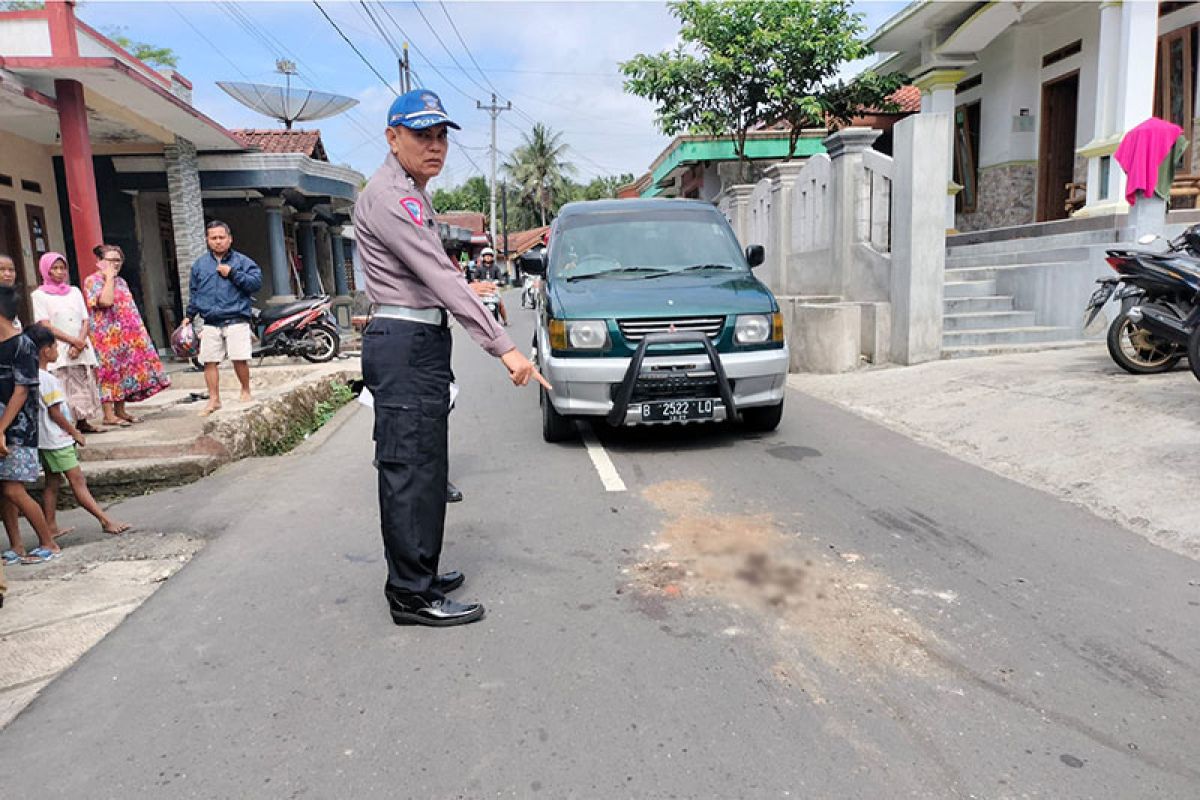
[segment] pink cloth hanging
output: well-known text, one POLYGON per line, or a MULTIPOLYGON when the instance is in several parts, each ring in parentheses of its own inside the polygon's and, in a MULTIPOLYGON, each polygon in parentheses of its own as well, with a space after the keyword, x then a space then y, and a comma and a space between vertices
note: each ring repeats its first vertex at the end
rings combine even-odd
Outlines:
POLYGON ((1173 123, 1153 117, 1126 132, 1113 157, 1127 173, 1126 200, 1132 205, 1136 203, 1136 193, 1140 191, 1145 198, 1154 193, 1158 183, 1160 167, 1164 159, 1170 155, 1176 142, 1183 133, 1183 129, 1173 123))

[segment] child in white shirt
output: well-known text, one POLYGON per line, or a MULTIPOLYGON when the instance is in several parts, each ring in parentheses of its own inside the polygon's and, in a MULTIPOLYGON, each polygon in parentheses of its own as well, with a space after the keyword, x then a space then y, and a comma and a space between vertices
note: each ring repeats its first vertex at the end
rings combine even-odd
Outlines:
POLYGON ((58 343, 54 335, 42 325, 32 325, 25 334, 37 348, 39 360, 39 426, 38 449, 45 472, 45 486, 43 494, 43 512, 50 529, 58 534, 56 519, 57 499, 64 475, 78 503, 98 520, 106 534, 119 534, 129 530, 130 524, 115 521, 106 515, 90 493, 76 453, 76 446, 85 446, 84 437, 73 424, 62 383, 46 367, 58 360, 58 343))

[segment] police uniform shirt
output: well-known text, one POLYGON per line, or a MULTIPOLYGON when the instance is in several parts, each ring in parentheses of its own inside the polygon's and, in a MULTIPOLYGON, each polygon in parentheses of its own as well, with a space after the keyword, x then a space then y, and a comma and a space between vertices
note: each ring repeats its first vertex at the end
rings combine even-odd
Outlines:
POLYGON ((515 348, 514 343, 463 280, 461 271, 443 250, 428 194, 418 187, 393 154, 389 153, 387 159, 361 192, 354 210, 355 237, 366 281, 366 291, 372 303, 394 305, 417 309, 444 308, 456 318, 472 338, 491 355, 498 357, 515 348))

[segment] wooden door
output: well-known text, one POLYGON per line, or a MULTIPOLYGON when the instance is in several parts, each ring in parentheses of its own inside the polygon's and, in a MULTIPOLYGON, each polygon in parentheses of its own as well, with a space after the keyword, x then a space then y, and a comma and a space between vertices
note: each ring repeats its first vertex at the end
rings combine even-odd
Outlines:
POLYGON ((20 319, 24 325, 32 324, 29 291, 23 256, 23 249, 18 224, 17 208, 14 202, 0 200, 0 251, 10 256, 16 267, 17 281, 16 285, 20 298, 18 313, 20 319))
POLYGON ((1074 181, 1075 148, 1079 81, 1077 72, 1043 84, 1041 114, 1042 118, 1039 154, 1038 207, 1037 217, 1038 221, 1050 221, 1068 217, 1065 204, 1069 195, 1068 185, 1074 181))

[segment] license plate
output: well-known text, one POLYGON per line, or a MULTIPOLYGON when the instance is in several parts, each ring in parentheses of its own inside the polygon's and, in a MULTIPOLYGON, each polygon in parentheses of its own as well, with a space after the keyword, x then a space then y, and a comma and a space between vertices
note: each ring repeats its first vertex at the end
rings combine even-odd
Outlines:
POLYGON ((643 422, 688 421, 705 420, 712 420, 714 412, 714 401, 710 399, 679 400, 644 402, 641 406, 641 417, 643 422))

